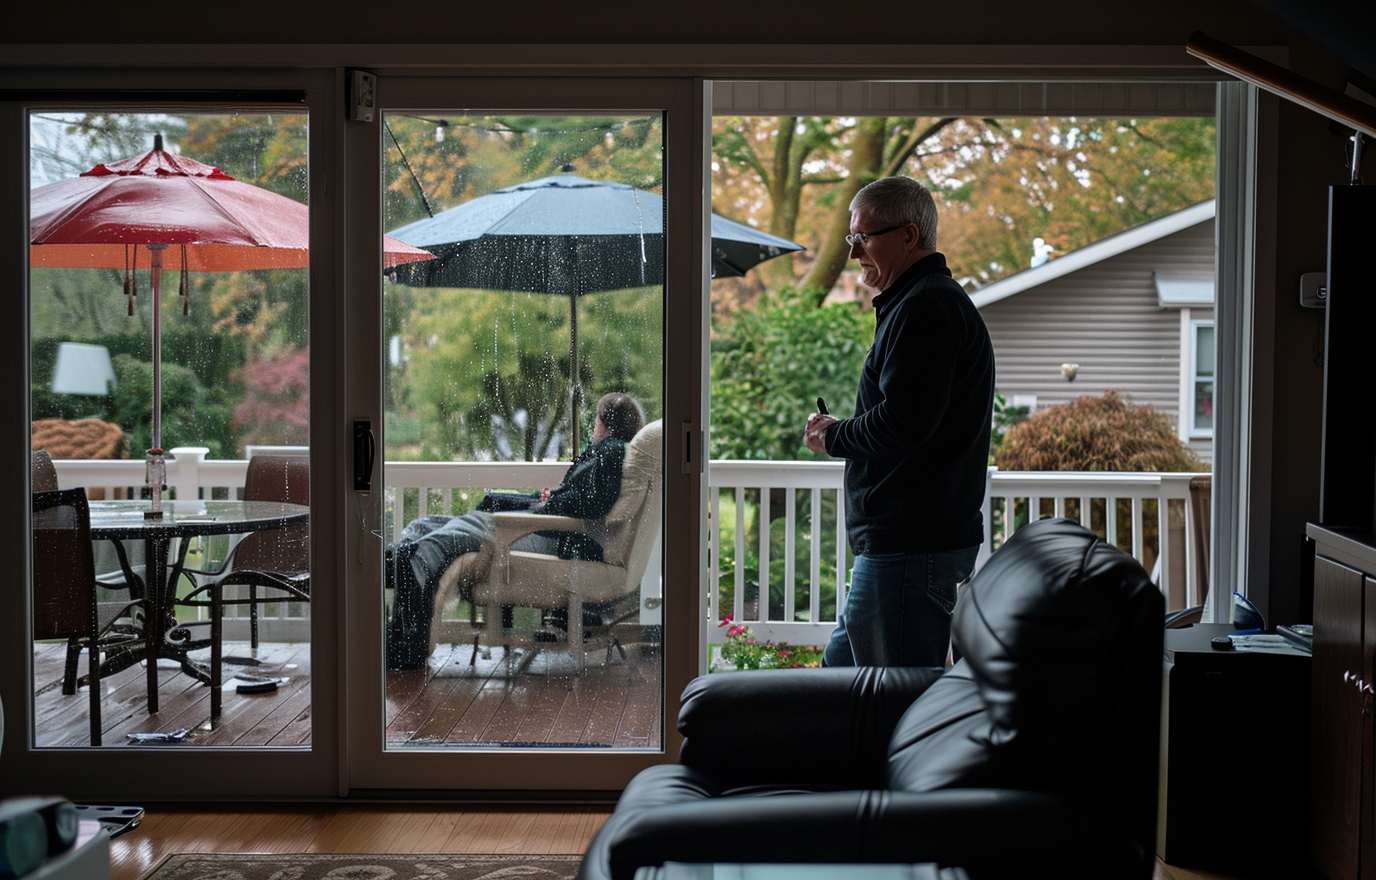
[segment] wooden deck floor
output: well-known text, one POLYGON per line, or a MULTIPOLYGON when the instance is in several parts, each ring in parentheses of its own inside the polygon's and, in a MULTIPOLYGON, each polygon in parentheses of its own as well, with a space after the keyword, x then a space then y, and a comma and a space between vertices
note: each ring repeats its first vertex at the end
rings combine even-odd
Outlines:
MULTIPOLYGON (((439 647, 428 670, 387 673, 387 742, 395 748, 502 744, 558 745, 573 748, 658 748, 662 731, 660 662, 658 652, 630 646, 626 660, 615 654, 609 664, 601 651, 590 652, 587 674, 580 677, 569 654, 556 650, 538 651, 523 669, 512 669, 522 656, 506 658, 500 648, 470 666, 471 646, 439 647)), ((136 666, 102 680, 103 740, 106 747, 139 747, 128 735, 187 732, 179 742, 184 746, 307 747, 311 744, 311 661, 307 644, 262 643, 255 653, 247 643, 226 642, 226 657, 256 659, 257 665, 226 664, 226 677, 239 670, 258 677, 282 677, 289 680, 271 694, 237 694, 235 681, 226 685, 221 719, 209 721, 209 689, 170 665, 159 669, 159 713, 148 715, 144 667, 136 666)), ((65 646, 44 644, 35 649, 37 743, 39 747, 80 746, 89 744, 88 695, 84 688, 71 697, 60 693, 65 646)))

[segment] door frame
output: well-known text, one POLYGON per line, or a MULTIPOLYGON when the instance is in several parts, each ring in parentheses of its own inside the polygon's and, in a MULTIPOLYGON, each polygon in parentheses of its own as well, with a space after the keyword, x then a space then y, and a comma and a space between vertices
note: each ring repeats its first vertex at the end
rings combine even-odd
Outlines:
POLYGON ((665 511, 663 553, 664 574, 662 748, 638 751, 480 748, 386 749, 382 605, 378 598, 382 560, 381 519, 381 492, 352 492, 341 507, 353 526, 343 530, 347 633, 345 730, 348 747, 341 756, 341 794, 382 795, 396 791, 442 790, 454 796, 483 796, 512 791, 613 797, 637 771, 678 755, 677 696, 698 671, 706 618, 682 611, 694 607, 705 570, 702 512, 706 502, 702 431, 706 415, 710 187, 706 184, 710 144, 710 93, 708 83, 690 78, 584 78, 564 79, 415 75, 403 71, 378 75, 374 120, 348 123, 342 132, 345 175, 342 188, 350 216, 345 232, 345 334, 341 364, 376 364, 369 375, 359 368, 345 373, 343 412, 373 423, 375 435, 382 424, 382 325, 381 212, 382 112, 388 110, 494 112, 664 112, 666 227, 664 334, 665 511), (669 328, 694 328, 695 332, 668 332, 669 328))
MULTIPOLYGON (((329 796, 336 793, 342 740, 332 719, 338 716, 340 697, 338 618, 342 604, 334 592, 318 589, 312 599, 311 623, 313 732, 311 748, 192 748, 146 744, 111 752, 112 746, 36 749, 32 742, 32 666, 29 583, 31 564, 26 514, 0 534, 5 559, 20 560, 7 613, 0 616, 0 645, 5 645, 0 677, 5 719, 0 794, 57 790, 70 797, 111 801, 237 799, 329 796)), ((337 358, 338 312, 326 300, 337 288, 336 230, 339 206, 329 174, 338 164, 336 80, 329 71, 293 70, 155 70, 71 72, 58 78, 40 71, 0 74, 0 166, 12 172, 0 176, 0 199, 13 208, 28 204, 28 110, 34 107, 94 108, 103 105, 139 110, 161 106, 253 107, 257 101, 280 107, 283 92, 301 93, 310 128, 309 138, 311 399, 311 469, 333 474, 342 468, 337 439, 327 426, 338 423, 336 399, 329 392, 337 358)), ((9 210, 0 220, 0 276, 23 280, 19 294, 5 299, 3 357, 16 381, 2 385, 0 401, 12 411, 29 413, 29 337, 26 210, 9 210)), ((29 448, 28 419, 14 419, 4 433, 3 498, 11 511, 29 510, 27 456, 17 452, 29 448)), ((327 481, 315 481, 312 502, 312 574, 316 584, 336 582, 337 559, 324 550, 336 545, 337 523, 322 513, 331 509, 327 481)))

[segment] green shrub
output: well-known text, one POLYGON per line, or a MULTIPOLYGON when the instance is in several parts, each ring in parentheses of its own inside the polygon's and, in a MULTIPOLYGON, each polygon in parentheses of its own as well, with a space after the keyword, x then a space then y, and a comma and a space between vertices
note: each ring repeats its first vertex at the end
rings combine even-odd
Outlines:
POLYGON ((1209 471, 1208 466, 1177 435, 1169 417, 1149 405, 1133 405, 1130 400, 1109 389, 1101 397, 1083 396, 1064 404, 1048 406, 1009 428, 994 457, 1000 470, 1025 471, 1081 471, 1182 472, 1209 471))

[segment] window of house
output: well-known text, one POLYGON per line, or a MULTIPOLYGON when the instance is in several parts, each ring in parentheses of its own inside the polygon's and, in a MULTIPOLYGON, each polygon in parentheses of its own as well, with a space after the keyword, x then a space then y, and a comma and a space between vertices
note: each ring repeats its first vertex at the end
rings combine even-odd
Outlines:
POLYGON ((1215 348, 1214 321, 1210 320, 1194 320, 1190 322, 1191 376, 1190 395, 1187 408, 1189 429, 1189 436, 1193 438, 1212 437, 1214 422, 1214 376, 1215 348))

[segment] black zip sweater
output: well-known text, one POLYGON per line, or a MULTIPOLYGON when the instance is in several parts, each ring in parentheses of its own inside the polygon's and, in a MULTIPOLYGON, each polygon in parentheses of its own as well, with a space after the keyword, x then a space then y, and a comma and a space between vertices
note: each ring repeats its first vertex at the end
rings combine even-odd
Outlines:
POLYGON ((991 342, 981 315, 947 268, 944 254, 934 253, 917 262, 875 299, 876 334, 864 364, 853 418, 840 420, 826 431, 826 447, 830 456, 845 458, 846 524, 853 553, 938 552, 974 547, 983 542, 982 507, 985 491, 996 366, 991 342))

